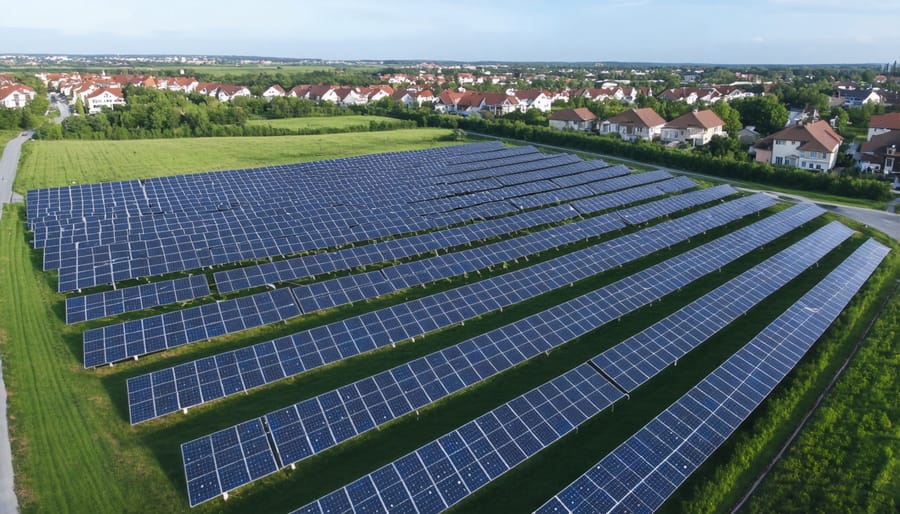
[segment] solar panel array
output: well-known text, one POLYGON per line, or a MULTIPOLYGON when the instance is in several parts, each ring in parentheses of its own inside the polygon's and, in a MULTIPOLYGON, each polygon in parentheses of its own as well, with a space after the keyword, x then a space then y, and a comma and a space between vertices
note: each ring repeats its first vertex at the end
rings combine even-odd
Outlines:
MULTIPOLYGON (((447 509, 526 459, 542 450, 624 396, 621 392, 588 365, 584 364, 493 410, 407 455, 293 512, 297 514, 312 514, 366 512, 408 512, 435 513, 447 509)), ((273 432, 277 432, 277 425, 272 425, 273 432)))
POLYGON ((592 362, 625 391, 630 392, 673 363, 783 286, 852 235, 852 230, 835 221, 774 256, 743 273, 659 322, 647 328, 594 358, 592 362))
MULTIPOLYGON (((344 358, 446 327, 533 297, 651 253, 711 228, 771 205, 772 200, 764 195, 757 195, 728 203, 528 267, 454 289, 245 348, 208 357, 129 379, 128 390, 130 420, 134 424, 292 376, 344 358)), ((797 206, 756 223, 754 231, 766 234, 767 238, 750 238, 748 227, 737 232, 733 239, 761 244, 821 214, 821 209, 809 206, 797 206)))
MULTIPOLYGON (((732 237, 725 236, 602 288, 455 345, 368 378, 264 416, 266 426, 279 428, 271 431, 274 450, 281 465, 289 465, 366 431, 395 419, 497 374, 535 356, 548 351, 639 308, 695 280, 766 242, 766 236, 747 239, 740 245, 732 237)), ((206 489, 213 496, 226 492, 206 489)), ((202 457, 196 451, 191 458, 202 457)))
MULTIPOLYGON (((376 243, 252 266, 243 267, 215 273, 216 286, 220 293, 309 277, 331 272, 347 270, 356 267, 404 258, 453 247, 529 228, 574 218, 580 214, 590 214, 626 204, 644 200, 666 193, 673 193, 696 187, 693 181, 685 177, 665 179, 652 185, 641 186, 611 194, 604 195, 575 203, 576 210, 564 205, 543 209, 405 238, 393 239, 376 243)), ((635 181, 629 180, 627 185, 632 185, 635 181)))
POLYGON ((186 301, 210 295, 209 286, 205 275, 193 275, 188 277, 151 283, 82 296, 66 298, 66 323, 71 324, 146 309, 153 307, 186 301))
MULTIPOLYGON (((84 367, 99 366, 486 269, 629 228, 629 233, 482 280, 268 341, 179 364, 127 379, 129 414, 135 424, 257 388, 350 357, 437 331, 536 297, 676 245, 776 204, 773 198, 760 194, 724 201, 737 192, 728 185, 684 193, 698 184, 662 171, 630 174, 627 168, 567 155, 544 155, 530 147, 508 149, 495 142, 259 168, 29 191, 27 222, 47 269, 58 269, 60 292, 238 262, 251 265, 214 273, 217 294, 275 284, 290 286, 84 331, 84 367), (293 281, 383 264, 384 268, 297 286, 293 281), (715 201, 715 206, 642 228, 648 222, 715 201)), ((190 506, 198 505, 471 387, 644 307, 776 239, 825 212, 813 205, 798 205, 775 213, 602 287, 434 352, 181 445, 190 506)), ((853 234, 835 221, 587 362, 295 512, 437 512, 445 510, 572 431, 676 361, 789 282, 853 234)), ((654 510, 735 430, 826 329, 889 251, 870 240, 710 376, 545 506, 541 511, 654 510)), ((200 274, 67 298, 66 323, 77 323, 211 296, 206 275, 200 274)))
POLYGON ((225 300, 145 318, 88 330, 83 333, 84 364, 86 368, 94 367, 177 347, 186 344, 289 319, 301 315, 300 310, 288 289, 279 289, 240 298, 225 300))
POLYGON ((890 250, 873 240, 869 240, 735 354, 663 412, 580 477, 537 510, 539 514, 578 512, 650 512, 659 508, 666 500, 739 426, 793 368, 836 318, 890 250))
POLYGON ((617 211, 614 215, 598 216, 477 247, 401 264, 362 274, 347 276, 297 287, 293 290, 305 313, 372 298, 391 292, 479 270, 576 242, 623 227, 622 220, 629 224, 640 223, 659 216, 726 197, 736 192, 731 186, 724 185, 679 195, 617 211))
MULTIPOLYGON (((443 149, 428 152, 430 159, 392 154, 297 165, 140 181, 130 187, 143 191, 144 201, 122 198, 123 205, 93 206, 101 212, 93 217, 73 209, 65 215, 48 213, 28 219, 35 233, 35 246, 44 248, 45 269, 59 269, 60 292, 129 279, 251 259, 258 259, 415 232, 517 211, 508 199, 567 187, 552 181, 556 178, 584 174, 606 178, 624 173, 622 168, 602 172, 608 166, 600 161, 583 161, 573 156, 547 156, 537 153, 533 162, 483 170, 479 173, 499 175, 480 180, 450 184, 433 174, 447 165, 440 158, 449 152, 443 149), (197 191, 202 209, 177 199, 180 187, 183 197, 197 191), (253 193, 267 192, 270 202, 261 202, 253 193), (160 189, 165 190, 165 201, 160 201, 160 189), (323 180, 297 180, 321 176, 323 180)), ((43 190, 29 193, 38 204, 43 196, 60 196, 65 192, 43 190)), ((117 203, 102 193, 98 203, 117 203)), ((77 188, 66 193, 94 194, 77 188)))

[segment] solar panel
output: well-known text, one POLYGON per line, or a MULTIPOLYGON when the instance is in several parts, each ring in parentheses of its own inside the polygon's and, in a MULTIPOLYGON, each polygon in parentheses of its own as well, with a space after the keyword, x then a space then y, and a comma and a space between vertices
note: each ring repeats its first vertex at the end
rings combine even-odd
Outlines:
POLYGON ((187 480, 189 501, 192 507, 236 488, 245 483, 258 479, 275 472, 278 468, 272 449, 268 442, 265 428, 257 419, 181 445, 186 480, 187 480))
POLYGON ((87 295, 66 298, 66 323, 71 324, 169 304, 208 296, 210 292, 207 280, 204 275, 193 275, 189 277, 157 282, 87 295))
POLYGON ((258 294, 221 301, 85 331, 83 335, 84 364, 86 369, 177 347, 182 345, 285 320, 301 314, 290 291, 285 288, 258 294))
POLYGON ((541 514, 564 512, 654 511, 725 441, 796 365, 807 351, 832 323, 890 250, 873 240, 869 240, 735 354, 663 412, 536 511, 541 514))
POLYGON ((663 319, 597 356, 591 361, 625 391, 630 392, 682 357, 793 279, 853 234, 852 230, 835 221, 800 241, 741 274, 663 319))
MULTIPOLYGON (((648 254, 708 229, 771 205, 772 200, 763 194, 737 200, 678 219, 506 274, 398 305, 232 352, 227 352, 170 368, 170 377, 177 373, 195 378, 177 383, 180 393, 173 396, 167 386, 161 388, 168 401, 160 402, 150 374, 128 380, 129 409, 132 423, 137 423, 301 373, 319 366, 457 323, 539 295, 648 254), (263 355, 268 363, 264 371, 260 363, 263 355)), ((813 206, 796 206, 737 231, 726 239, 725 247, 739 248, 733 255, 765 243, 821 214, 822 210, 813 206)))
POLYGON ((335 512, 440 512, 452 506, 573 430, 582 423, 622 398, 623 394, 587 365, 582 365, 507 403, 336 491, 293 512, 299 514, 335 512))

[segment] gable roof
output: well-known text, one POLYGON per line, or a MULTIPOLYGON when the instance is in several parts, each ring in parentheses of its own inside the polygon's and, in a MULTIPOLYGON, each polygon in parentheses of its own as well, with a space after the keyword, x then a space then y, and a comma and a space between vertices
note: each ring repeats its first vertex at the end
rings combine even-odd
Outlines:
POLYGON ((117 98, 124 98, 123 92, 119 89, 107 88, 99 88, 87 95, 88 99, 96 97, 108 92, 117 98))
POLYGON ((661 126, 667 122, 651 108, 641 108, 639 109, 632 109, 621 113, 606 120, 611 123, 632 125, 645 128, 661 126))
POLYGON ((900 112, 895 112, 893 113, 888 113, 880 115, 872 115, 869 124, 869 128, 896 130, 900 130, 900 112))
POLYGON ((822 119, 816 122, 808 123, 796 124, 782 130, 766 138, 775 141, 779 140, 794 141, 800 141, 799 150, 820 151, 828 153, 835 151, 835 148, 843 141, 842 137, 835 133, 828 123, 822 119))
POLYGON ((549 119, 555 121, 578 122, 592 121, 596 119, 596 115, 587 108, 581 107, 582 108, 567 109, 556 111, 552 113, 549 119))
POLYGON ((880 134, 875 136, 870 140, 863 143, 860 147, 860 152, 864 154, 877 154, 884 153, 891 146, 896 146, 900 147, 900 131, 892 131, 880 134))
POLYGON ((724 126, 724 122, 711 110, 701 110, 688 113, 677 118, 666 124, 666 128, 697 128, 710 129, 719 126, 724 126))

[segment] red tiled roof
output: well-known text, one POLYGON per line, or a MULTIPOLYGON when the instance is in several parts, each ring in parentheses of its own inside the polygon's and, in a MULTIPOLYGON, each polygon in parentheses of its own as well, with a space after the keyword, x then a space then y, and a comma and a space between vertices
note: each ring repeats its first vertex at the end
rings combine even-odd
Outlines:
POLYGON ((651 108, 641 108, 639 109, 632 109, 621 113, 608 119, 610 123, 635 125, 646 128, 665 125, 666 121, 651 108))
POLYGON ((113 88, 99 88, 88 95, 87 98, 93 98, 98 96, 106 92, 108 92, 118 98, 124 98, 123 92, 119 89, 113 88))
POLYGON ((810 123, 792 125, 766 138, 774 140, 800 141, 799 150, 819 151, 828 153, 834 152, 836 148, 844 139, 833 131, 827 121, 821 120, 810 123))
POLYGON ((581 107, 582 108, 567 109, 556 111, 552 113, 549 119, 555 121, 580 122, 591 121, 596 120, 596 115, 587 108, 581 107))
POLYGON ((879 115, 872 115, 870 119, 869 126, 871 128, 881 129, 900 130, 900 112, 896 112, 879 115))
POLYGON ((691 112, 677 118, 666 124, 666 128, 699 128, 708 129, 720 126, 724 126, 724 122, 711 110, 700 110, 702 111, 691 112))

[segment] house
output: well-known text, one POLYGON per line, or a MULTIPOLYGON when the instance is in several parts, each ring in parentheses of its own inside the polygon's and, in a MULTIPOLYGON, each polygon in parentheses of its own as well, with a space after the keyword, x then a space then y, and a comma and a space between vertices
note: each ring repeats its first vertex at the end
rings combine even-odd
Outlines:
POLYGON ((99 113, 104 108, 112 109, 116 105, 125 105, 125 100, 121 89, 109 88, 100 88, 85 96, 84 104, 89 114, 99 113))
POLYGON ((180 91, 186 94, 192 93, 198 88, 199 83, 194 77, 176 77, 169 80, 167 86, 170 91, 180 91))
POLYGON ((360 93, 357 88, 341 87, 333 90, 338 99, 337 103, 342 106, 359 105, 364 105, 368 100, 367 95, 360 93))
POLYGON ((541 90, 520 90, 509 92, 518 99, 520 103, 524 104, 526 110, 529 109, 536 109, 542 112, 549 112, 551 108, 552 100, 549 92, 541 90))
POLYGON ((488 111, 495 115, 500 116, 510 113, 517 110, 523 112, 525 111, 525 104, 519 101, 516 97, 502 93, 474 92, 469 110, 488 111))
POLYGON ((36 92, 31 87, 13 82, 11 83, 7 82, 7 85, 0 86, 0 106, 12 109, 25 107, 27 103, 35 98, 36 92))
POLYGON ((327 101, 337 104, 340 100, 340 99, 333 86, 320 84, 318 85, 310 86, 308 92, 308 99, 318 102, 327 101))
POLYGON ((597 117, 589 109, 582 107, 583 108, 566 109, 553 112, 549 118, 549 123, 551 127, 563 130, 575 130, 588 131, 593 130, 597 117))
POLYGON ((309 98, 310 85, 297 85, 292 88, 287 94, 287 96, 291 97, 307 99, 309 98))
POLYGON ((874 136, 892 131, 900 131, 900 112, 895 112, 879 115, 872 115, 870 119, 868 132, 867 135, 867 141, 871 141, 874 136))
POLYGON ((754 126, 746 126, 740 130, 737 135, 740 145, 754 145, 759 139, 761 135, 758 131, 756 131, 754 126))
POLYGON ((600 132, 605 134, 618 133, 623 140, 634 141, 638 139, 652 140, 661 136, 662 129, 666 121, 651 108, 642 108, 625 111, 602 122, 600 126, 600 132))
POLYGON ((788 166, 812 170, 826 171, 832 169, 835 165, 839 148, 843 138, 837 134, 825 119, 809 123, 800 122, 790 127, 784 129, 761 140, 756 146, 755 160, 759 162, 767 162, 771 164, 788 166))
POLYGON ((672 101, 681 101, 691 105, 695 104, 699 102, 714 103, 720 99, 718 92, 714 89, 710 89, 691 87, 681 87, 677 88, 672 88, 664 90, 657 98, 661 100, 672 101))
POLYGON ((246 96, 252 96, 248 88, 244 86, 227 84, 219 84, 215 91, 211 96, 215 96, 220 102, 227 102, 237 97, 246 96))
POLYGON ((466 96, 466 92, 460 92, 449 90, 445 90, 440 93, 434 106, 435 111, 451 113, 459 111, 459 102, 466 96))
POLYGON ((860 146, 859 152, 858 165, 862 171, 868 172, 900 175, 900 152, 897 150, 900 145, 900 130, 892 130, 874 136, 860 146))
POLYGON ((875 104, 882 104, 882 99, 878 92, 872 89, 856 89, 854 90, 838 90, 839 97, 843 98, 843 105, 850 107, 857 106, 861 106, 868 103, 875 104))
POLYGON ((663 143, 684 143, 696 146, 707 144, 714 135, 725 135, 724 128, 724 123, 712 110, 696 110, 677 118, 665 124, 662 129, 660 138, 663 143))
POLYGON ((394 93, 394 89, 390 86, 386 85, 376 85, 374 86, 370 86, 359 88, 359 94, 366 96, 366 103, 376 102, 384 98, 389 97, 394 93))
POLYGON ((276 97, 282 97, 287 95, 285 91, 280 85, 276 84, 271 86, 264 91, 261 96, 266 99, 270 101, 276 97))

